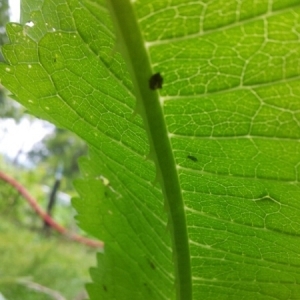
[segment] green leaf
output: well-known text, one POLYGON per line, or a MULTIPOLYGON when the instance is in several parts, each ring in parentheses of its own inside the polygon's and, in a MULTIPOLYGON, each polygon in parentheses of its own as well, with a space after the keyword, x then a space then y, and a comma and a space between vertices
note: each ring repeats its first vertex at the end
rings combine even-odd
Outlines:
POLYGON ((10 24, 7 29, 11 43, 2 50, 8 64, 0 65, 1 81, 23 105, 36 115, 74 132, 88 143, 90 150, 89 156, 80 160, 83 178, 75 181, 80 198, 74 200, 80 226, 105 242, 105 253, 98 255, 98 267, 91 271, 93 282, 87 287, 91 299, 282 299, 296 299, 300 293, 299 224, 299 170, 300 46, 300 7, 297 1, 211 1, 138 1, 110 0, 108 11, 105 1, 87 0, 27 1, 23 5, 22 25, 10 24), (157 73, 163 77, 162 89, 154 90, 149 85, 150 76, 157 73))

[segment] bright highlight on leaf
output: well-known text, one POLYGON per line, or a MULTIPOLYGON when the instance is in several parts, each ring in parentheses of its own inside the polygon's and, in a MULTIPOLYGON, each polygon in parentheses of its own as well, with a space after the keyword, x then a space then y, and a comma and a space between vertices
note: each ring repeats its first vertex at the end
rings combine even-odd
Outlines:
POLYGON ((300 293, 299 211, 300 89, 300 7, 298 1, 193 1, 111 0, 106 2, 93 0, 73 0, 43 1, 27 0, 23 2, 22 25, 12 23, 6 28, 11 42, 1 49, 8 63, 0 65, 1 83, 9 89, 16 99, 36 115, 74 132, 85 140, 90 148, 89 156, 80 160, 82 176, 75 184, 80 197, 72 201, 78 212, 77 218, 81 227, 105 242, 105 254, 98 254, 98 266, 90 272, 93 282, 87 286, 90 299, 297 299, 300 293), (156 176, 160 184, 152 185, 156 176))

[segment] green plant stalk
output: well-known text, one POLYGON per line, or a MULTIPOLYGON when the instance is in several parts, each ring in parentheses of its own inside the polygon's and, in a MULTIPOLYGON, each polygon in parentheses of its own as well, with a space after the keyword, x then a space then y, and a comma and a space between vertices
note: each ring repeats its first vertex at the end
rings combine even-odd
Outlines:
POLYGON ((137 111, 142 115, 150 144, 150 156, 155 162, 157 174, 157 178, 160 182, 165 199, 169 215, 169 220, 173 246, 173 254, 175 269, 177 299, 182 300, 188 300, 192 299, 192 288, 190 255, 185 213, 184 206, 178 175, 169 137, 163 113, 163 108, 159 100, 159 95, 157 91, 149 89, 149 80, 153 73, 150 60, 137 20, 134 10, 130 1, 118 0, 108 0, 109 6, 116 29, 117 41, 131 74, 137 99, 137 111))

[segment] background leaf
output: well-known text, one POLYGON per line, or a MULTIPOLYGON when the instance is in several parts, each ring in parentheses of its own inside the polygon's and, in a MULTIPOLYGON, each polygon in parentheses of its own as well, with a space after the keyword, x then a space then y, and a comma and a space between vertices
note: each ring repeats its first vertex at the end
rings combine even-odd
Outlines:
POLYGON ((30 112, 73 131, 90 145, 90 156, 81 160, 83 178, 75 183, 81 198, 74 200, 81 226, 106 242, 105 254, 98 255, 98 268, 92 271, 94 283, 88 287, 91 299, 175 299, 174 279, 176 275, 176 290, 181 299, 295 299, 299 293, 299 186, 298 174, 299 156, 299 80, 300 62, 299 25, 300 7, 296 1, 244 1, 240 4, 235 1, 192 2, 186 1, 160 2, 148 1, 124 2, 110 1, 120 44, 115 41, 115 35, 105 4, 100 1, 26 1, 23 7, 23 23, 31 21, 34 26, 12 24, 7 28, 11 43, 2 49, 8 64, 0 66, 1 81, 30 112), (163 87, 159 92, 150 90, 148 80, 157 71, 163 76, 163 87), (150 153, 155 161, 162 189, 152 184, 156 173, 154 164, 145 158, 150 153), (167 215, 163 210, 163 193, 166 199, 171 231, 166 231, 167 215), (180 268, 190 261, 190 272, 180 274, 180 268), (135 113, 135 98, 144 121, 135 113), (121 49, 127 65, 115 49, 121 49), (171 240, 174 248, 174 266, 172 258, 171 240), (174 187, 174 200, 171 193, 172 183, 174 187), (178 226, 176 217, 182 221, 178 226))

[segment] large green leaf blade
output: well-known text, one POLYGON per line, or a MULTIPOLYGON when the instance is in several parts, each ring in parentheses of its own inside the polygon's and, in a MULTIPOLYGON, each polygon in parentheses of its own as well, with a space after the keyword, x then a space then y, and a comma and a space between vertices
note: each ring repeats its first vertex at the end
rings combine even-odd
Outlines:
POLYGON ((299 183, 298 176, 299 154, 299 73, 300 61, 299 24, 300 8, 292 1, 279 6, 263 2, 243 1, 244 10, 234 1, 207 3, 193 3, 177 7, 170 5, 163 9, 148 2, 143 5, 136 4, 136 9, 151 59, 155 64, 155 70, 163 73, 165 84, 160 96, 177 165, 184 200, 192 265, 191 274, 193 280, 193 299, 273 299, 297 298, 299 291, 299 243, 299 183), (157 19, 163 20, 164 26, 157 19), (181 21, 181 28, 177 29, 181 21))
MULTIPOLYGON (((157 170, 170 170, 172 179, 178 177, 183 201, 179 208, 173 207, 170 195, 166 197, 175 248, 175 268, 177 290, 187 290, 188 295, 179 299, 189 299, 189 280, 193 282, 193 299, 295 299, 299 293, 299 248, 297 243, 299 232, 299 183, 298 179, 299 133, 299 53, 298 22, 300 13, 297 1, 276 2, 272 5, 267 1, 244 1, 238 7, 235 1, 203 3, 179 1, 167 5, 163 2, 144 1, 124 4, 135 16, 123 23, 124 30, 119 37, 122 41, 142 34, 143 40, 125 46, 125 51, 148 51, 149 55, 144 64, 130 69, 133 62, 125 55, 135 86, 134 91, 122 58, 114 52, 114 34, 104 6, 97 1, 27 1, 25 7, 24 22, 33 20, 34 27, 13 25, 9 27, 12 44, 3 48, 8 64, 0 67, 1 80, 30 111, 59 125, 70 129, 86 140, 91 149, 90 157, 81 161, 84 178, 75 183, 82 199, 74 201, 82 227, 107 242, 104 255, 98 257, 99 267, 91 272, 94 282, 89 288, 91 299, 173 299, 174 295, 170 240, 166 227, 166 216, 163 211, 162 191, 151 183, 156 173, 154 164, 144 159, 149 151, 147 132, 157 170), (164 80, 163 88, 159 94, 149 90, 148 83, 151 70, 162 73, 164 80), (188 232, 188 240, 178 235, 172 214, 177 211, 187 225, 183 230, 188 232), (147 118, 147 99, 161 102, 151 119, 147 118), (144 118, 146 133, 139 117, 132 118, 135 105, 134 93, 137 94, 138 107, 144 118), (168 135, 162 142, 173 148, 167 153, 161 153, 157 146, 162 136, 160 131, 168 135), (191 260, 191 272, 178 275, 178 267, 191 260), (151 123, 159 116, 166 126, 153 131, 151 123), (191 255, 180 257, 181 249, 176 247, 182 242, 191 255), (174 158, 176 164, 164 166, 164 156, 170 164, 174 158)), ((162 184, 168 178, 159 178, 162 184)))

